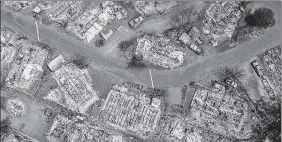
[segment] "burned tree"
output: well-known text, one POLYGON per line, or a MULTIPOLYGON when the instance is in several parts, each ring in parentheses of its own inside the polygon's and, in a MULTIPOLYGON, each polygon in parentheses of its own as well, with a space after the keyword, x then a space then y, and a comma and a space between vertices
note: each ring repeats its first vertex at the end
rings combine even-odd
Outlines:
POLYGON ((216 75, 219 79, 221 81, 225 80, 226 78, 239 79, 243 78, 245 76, 244 71, 245 70, 241 69, 237 66, 230 68, 226 66, 226 67, 219 69, 216 73, 216 75))

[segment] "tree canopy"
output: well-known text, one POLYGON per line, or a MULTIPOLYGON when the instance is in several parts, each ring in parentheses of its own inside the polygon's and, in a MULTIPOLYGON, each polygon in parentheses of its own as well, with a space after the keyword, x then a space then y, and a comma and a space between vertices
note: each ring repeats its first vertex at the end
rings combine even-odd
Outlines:
POLYGON ((275 21, 274 14, 272 10, 267 8, 260 8, 256 10, 255 10, 253 14, 248 15, 245 20, 247 24, 248 25, 256 27, 266 28, 271 27, 275 25, 275 21))

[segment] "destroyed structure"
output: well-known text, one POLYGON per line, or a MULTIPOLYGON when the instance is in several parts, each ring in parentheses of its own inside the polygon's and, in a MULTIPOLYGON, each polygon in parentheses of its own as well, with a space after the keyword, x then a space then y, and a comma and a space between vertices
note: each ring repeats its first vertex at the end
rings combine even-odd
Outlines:
POLYGON ((274 86, 276 87, 276 91, 279 92, 281 92, 282 91, 281 82, 281 46, 277 46, 263 53, 263 59, 264 65, 268 75, 268 78, 272 81, 274 86))
POLYGON ((1 1, 1 5, 3 2, 4 7, 5 7, 10 10, 17 11, 17 12, 23 10, 28 10, 26 11, 30 10, 30 12, 32 8, 36 5, 37 1, 3 1, 2 3, 1 1))
POLYGON ((135 1, 133 4, 135 8, 135 9, 139 14, 144 15, 161 14, 166 11, 170 9, 172 7, 178 3, 175 1, 135 1))
POLYGON ((25 134, 23 134, 23 133, 16 130, 10 129, 8 133, 6 134, 1 133, 1 142, 3 141, 4 142, 39 142, 39 141, 25 134))
POLYGON ((90 9, 86 11, 76 19, 75 19, 73 23, 71 23, 73 31, 77 34, 78 37, 88 42, 89 42, 104 28, 107 24, 112 22, 114 20, 119 20, 125 18, 127 15, 127 11, 122 7, 115 4, 111 1, 106 1, 101 4, 100 7, 95 7, 94 9, 90 9))
POLYGON ((17 48, 13 45, 16 37, 15 36, 15 32, 9 29, 9 28, 4 27, 2 28, 1 29, 1 85, 3 85, 8 74, 12 63, 13 62, 17 52, 17 48))
POLYGON ((175 117, 167 116, 165 120, 165 121, 160 124, 162 126, 160 126, 162 131, 168 140, 178 142, 179 140, 179 142, 184 140, 185 132, 184 128, 185 126, 184 122, 180 119, 177 118, 179 117, 175 117))
POLYGON ((244 120, 247 114, 247 106, 246 102, 237 95, 232 95, 228 94, 224 86, 216 82, 215 81, 212 88, 199 87, 195 93, 191 104, 191 108, 192 118, 189 118, 189 120, 198 126, 207 128, 216 133, 224 136, 240 138, 242 129, 244 126, 244 120))
POLYGON ((117 142, 123 142, 122 136, 118 135, 115 135, 104 129, 92 125, 82 121, 81 119, 76 118, 72 118, 70 119, 64 116, 60 115, 58 115, 54 120, 52 125, 50 129, 47 133, 47 139, 51 142, 60 142, 63 140, 67 142, 89 141, 114 142, 115 139, 116 141, 117 142))
POLYGON ((74 33, 76 37, 87 42, 89 42, 97 35, 101 32, 106 25, 111 23, 114 20, 119 20, 127 17, 127 11, 122 7, 117 5, 112 1, 107 1, 100 3, 102 4, 97 4, 97 2, 91 3, 84 2, 80 1, 59 1, 55 2, 39 2, 38 6, 41 9, 45 9, 50 19, 60 22, 65 22, 70 32, 74 33))
POLYGON ((10 115, 14 117, 19 117, 23 116, 26 112, 26 107, 23 102, 17 99, 8 99, 5 104, 5 108, 10 115))
POLYGON ((237 25, 238 21, 241 16, 242 12, 243 9, 239 6, 240 2, 236 1, 217 1, 213 3, 212 3, 206 11, 205 14, 204 27, 202 28, 203 32, 204 33, 209 37, 213 46, 217 46, 218 44, 219 43, 229 38, 231 38, 237 25))
POLYGON ((128 83, 121 86, 116 85, 112 87, 112 89, 109 93, 102 107, 101 111, 99 115, 99 119, 114 127, 123 131, 133 132, 142 137, 146 137, 153 134, 154 132, 161 114, 161 100, 154 98, 149 98, 144 90, 151 89, 140 85, 128 83))
POLYGON ((181 51, 178 48, 178 47, 171 43, 171 40, 161 35, 156 36, 148 35, 144 35, 144 36, 137 39, 138 44, 135 52, 136 56, 141 57, 144 61, 154 65, 159 66, 170 69, 173 69, 178 67, 183 64, 185 54, 181 51))
POLYGON ((189 48, 194 52, 200 55, 203 55, 204 53, 202 47, 199 46, 203 44, 202 38, 201 40, 200 35, 201 34, 198 28, 194 26, 187 32, 185 32, 180 35, 178 39, 181 43, 185 45, 189 48))
POLYGON ((16 55, 16 49, 12 46, 1 46, 1 84, 4 84, 5 79, 9 72, 10 66, 12 63, 16 55))
POLYGON ((263 55, 261 57, 261 61, 259 61, 255 60, 251 62, 251 66, 252 66, 258 78, 259 78, 260 90, 262 97, 267 101, 271 101, 270 98, 280 96, 279 92, 281 92, 281 56, 280 58, 281 52, 281 47, 279 46, 277 46, 263 53, 263 55))
POLYGON ((20 48, 12 64, 9 72, 5 82, 5 85, 9 87, 26 93, 30 95, 34 94, 41 80, 41 77, 43 73, 43 66, 47 57, 48 53, 49 52, 45 50, 38 46, 34 44, 31 44, 23 43, 17 46, 20 48))
POLYGON ((88 107, 98 100, 99 98, 96 91, 92 88, 92 81, 87 71, 88 70, 82 70, 77 67, 73 64, 69 63, 56 70, 53 74, 52 72, 53 77, 56 81, 58 85, 58 87, 50 91, 50 93, 44 98, 53 101, 74 111, 85 113, 88 107))
POLYGON ((175 116, 167 115, 161 124, 160 129, 161 129, 164 136, 168 141, 179 142, 184 142, 182 141, 189 142, 232 142, 232 140, 230 140, 220 135, 216 134, 212 131, 209 130, 205 127, 203 128, 196 125, 192 123, 191 124, 189 120, 187 121, 183 120, 181 117, 175 116))

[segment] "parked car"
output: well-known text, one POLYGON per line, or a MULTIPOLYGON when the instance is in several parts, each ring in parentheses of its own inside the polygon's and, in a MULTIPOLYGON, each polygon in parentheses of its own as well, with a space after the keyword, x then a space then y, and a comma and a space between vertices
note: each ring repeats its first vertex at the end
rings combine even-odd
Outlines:
POLYGON ((255 61, 251 62, 251 64, 255 71, 258 76, 261 77, 264 75, 262 70, 260 66, 258 61, 257 60, 253 60, 255 61))
POLYGON ((189 48, 197 54, 200 55, 204 55, 204 53, 202 49, 202 48, 199 47, 192 43, 189 48))
POLYGON ((131 28, 135 28, 139 26, 144 20, 142 16, 140 16, 138 17, 133 19, 128 22, 130 23, 128 23, 131 28))

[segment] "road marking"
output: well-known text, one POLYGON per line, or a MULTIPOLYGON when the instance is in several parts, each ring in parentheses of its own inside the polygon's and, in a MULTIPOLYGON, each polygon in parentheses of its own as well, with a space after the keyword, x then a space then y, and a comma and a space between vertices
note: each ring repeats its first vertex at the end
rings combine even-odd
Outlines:
POLYGON ((152 88, 154 88, 153 79, 152 80, 151 70, 149 70, 151 80, 152 88))
POLYGON ((39 35, 37 22, 35 21, 37 33, 38 42, 39 40, 39 35))

